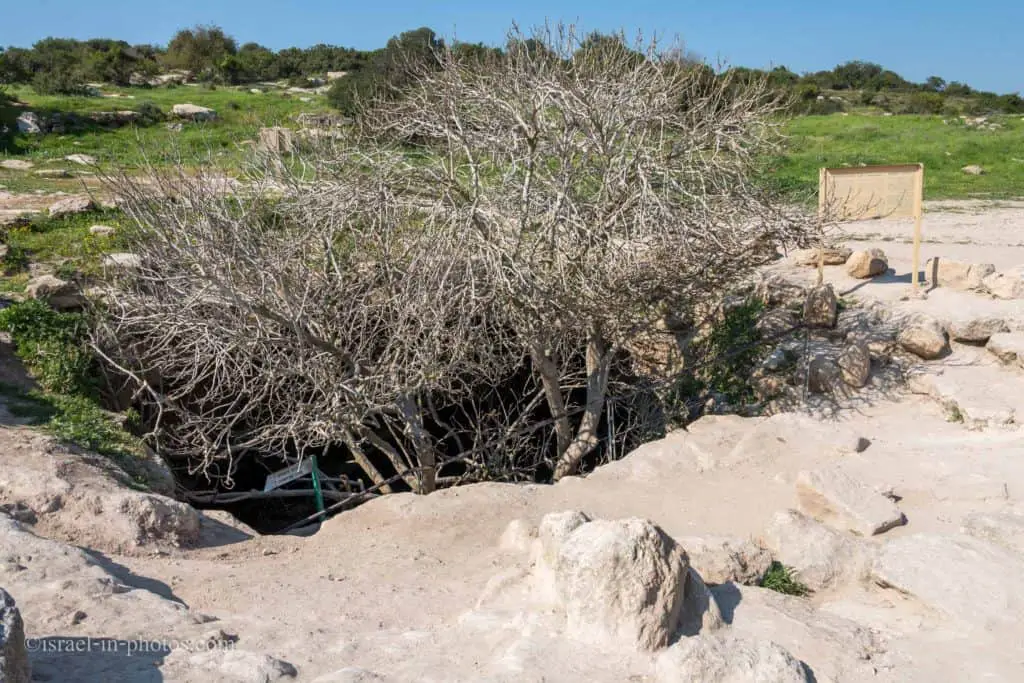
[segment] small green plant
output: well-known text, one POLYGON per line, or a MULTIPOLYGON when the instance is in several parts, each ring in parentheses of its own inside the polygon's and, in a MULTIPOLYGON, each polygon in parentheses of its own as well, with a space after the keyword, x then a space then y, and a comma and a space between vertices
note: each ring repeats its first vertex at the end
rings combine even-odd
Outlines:
POLYGON ((760 334, 755 327, 764 305, 759 300, 754 299, 728 309, 720 322, 715 325, 700 345, 698 357, 702 359, 704 366, 703 372, 707 387, 726 396, 731 403, 744 403, 753 399, 754 393, 749 379, 763 350, 759 347, 760 334))
POLYGON ((958 405, 954 403, 947 405, 947 421, 957 423, 963 423, 965 420, 964 416, 958 405))
POLYGON ((800 582, 795 578, 791 569, 779 562, 773 562, 761 581, 760 586, 783 594, 797 596, 806 596, 810 591, 806 585, 800 582))
POLYGON ((56 312, 38 300, 29 300, 13 304, 0 311, 0 328, 10 333, 15 344, 16 352, 45 391, 61 394, 95 395, 98 384, 97 370, 85 342, 87 330, 85 318, 80 314, 56 312))
POLYGON ((7 244, 7 250, 2 260, 5 275, 13 275, 28 269, 30 262, 30 257, 28 251, 20 245, 16 244, 7 244))
POLYGON ((73 280, 78 276, 79 271, 75 262, 71 261, 65 261, 58 266, 55 273, 58 278, 65 280, 73 280))

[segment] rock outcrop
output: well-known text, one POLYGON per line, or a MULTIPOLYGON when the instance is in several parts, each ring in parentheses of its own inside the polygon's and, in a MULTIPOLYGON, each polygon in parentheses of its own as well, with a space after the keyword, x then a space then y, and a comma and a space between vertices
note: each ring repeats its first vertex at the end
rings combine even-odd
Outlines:
POLYGON ((14 600, 4 589, 0 587, 0 681, 7 683, 31 683, 31 673, 26 649, 24 625, 19 611, 14 600))
POLYGON ((810 327, 831 328, 835 326, 837 315, 837 298, 831 285, 823 285, 813 288, 807 295, 804 303, 803 318, 805 324, 810 327))
POLYGON ((864 536, 877 535, 906 522, 895 503, 835 467, 827 469, 800 472, 797 477, 796 487, 800 512, 838 529, 851 531, 864 536))
POLYGON ((831 528, 795 510, 777 512, 762 536, 762 541, 778 561, 795 570, 800 581, 816 592, 858 581, 868 575, 871 559, 870 551, 861 540, 831 528))
POLYGON ((656 665, 656 680, 660 683, 804 683, 811 681, 804 666, 787 651, 772 641, 747 639, 730 634, 711 634, 682 639, 659 655, 656 665))
POLYGON ((900 332, 897 338, 899 345, 908 352, 912 353, 925 360, 931 360, 939 358, 949 353, 950 349, 946 333, 942 327, 936 320, 922 316, 910 321, 900 332))
POLYGON ((885 253, 879 249, 871 249, 869 250, 857 251, 852 253, 846 263, 846 271, 852 278, 865 279, 884 274, 888 269, 888 262, 885 253))

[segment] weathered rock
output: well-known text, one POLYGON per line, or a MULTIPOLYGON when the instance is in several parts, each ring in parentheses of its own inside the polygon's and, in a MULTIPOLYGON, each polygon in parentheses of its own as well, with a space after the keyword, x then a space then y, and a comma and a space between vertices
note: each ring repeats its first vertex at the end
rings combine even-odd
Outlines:
POLYGON ((270 683, 295 678, 298 672, 292 664, 265 654, 232 649, 217 649, 193 653, 180 650, 172 653, 168 660, 169 665, 178 665, 182 659, 186 659, 189 669, 209 672, 211 680, 229 680, 241 683, 270 683))
POLYGON ((85 305, 86 299, 76 284, 62 280, 53 275, 45 274, 29 280, 26 286, 26 293, 29 298, 41 300, 45 302, 53 308, 59 310, 65 310, 79 308, 85 305))
POLYGON ((61 168, 48 168, 46 169, 40 169, 33 171, 33 175, 37 177, 50 179, 59 178, 70 178, 74 176, 69 170, 61 168))
POLYGON ((758 281, 755 287, 755 295, 765 304, 769 306, 787 305, 796 302, 801 302, 806 298, 807 288, 804 284, 790 280, 780 275, 770 275, 758 281))
MULTIPOLYGON (((816 248, 796 250, 790 254, 789 259, 793 264, 801 266, 811 266, 816 267, 819 262, 819 250, 816 248)), ((824 265, 844 265, 853 251, 845 247, 825 247, 822 254, 824 261, 824 265)))
POLYGON ((873 536, 905 523, 905 519, 894 502, 836 468, 809 471, 802 471, 797 475, 796 488, 800 511, 826 524, 842 530, 848 530, 863 536, 873 536))
POLYGON ((116 270, 133 270, 139 268, 142 264, 141 257, 134 253, 122 252, 117 252, 108 254, 103 257, 102 263, 104 267, 116 270))
POLYGON ((1011 513, 991 513, 975 512, 966 516, 962 523, 962 530, 969 535, 997 544, 1024 556, 1024 515, 1011 513))
POLYGON ((723 537, 685 537, 678 540, 688 554, 690 566, 698 572, 703 580, 709 584, 722 584, 730 581, 743 584, 757 584, 771 566, 772 557, 764 548, 749 540, 723 537))
POLYGON ((996 272, 994 264, 979 264, 959 262, 941 258, 933 258, 927 260, 925 267, 926 277, 932 286, 949 288, 959 290, 975 290, 983 287, 984 278, 996 272))
POLYGON ((887 257, 881 249, 871 249, 853 252, 846 262, 847 273, 853 278, 864 279, 884 274, 888 269, 887 257))
POLYGON ((16 126, 19 133, 28 134, 36 135, 44 133, 43 124, 38 114, 34 112, 24 112, 16 118, 16 126))
POLYGON ((539 543, 540 557, 552 570, 556 567, 559 553, 563 544, 576 529, 592 520, 584 513, 577 510, 546 514, 538 526, 537 535, 539 543))
POLYGON ((799 319, 795 313, 787 309, 782 308, 778 308, 766 312, 758 321, 754 327, 763 338, 769 338, 778 337, 791 331, 797 327, 799 323, 799 319))
POLYGON ((91 166, 96 164, 96 158, 87 154, 76 153, 64 157, 65 160, 81 165, 91 166))
POLYGON ((706 634, 682 639, 660 654, 656 661, 656 680, 661 683, 804 683, 811 680, 802 664, 787 651, 775 643, 767 640, 752 640, 729 634, 706 634))
POLYGON ((843 372, 835 360, 823 354, 819 354, 812 358, 808 367, 808 388, 811 392, 824 394, 836 392, 843 383, 843 372))
POLYGON ((974 164, 965 166, 961 169, 964 174, 978 176, 983 175, 986 173, 985 169, 979 165, 974 164))
POLYGON ((993 296, 1003 299, 1019 299, 1024 298, 1024 266, 1018 266, 1006 271, 994 273, 984 278, 983 282, 984 286, 993 296))
POLYGON ((871 354, 868 345, 856 342, 846 346, 837 359, 837 363, 841 371, 843 380, 850 386, 858 388, 863 387, 869 381, 871 369, 871 354))
POLYGON ((897 340, 901 347, 923 359, 930 360, 939 358, 948 353, 950 349, 946 333, 938 322, 933 319, 925 317, 920 317, 913 320, 900 331, 897 340))
POLYGON ((0 681, 7 683, 31 683, 31 673, 26 649, 24 627, 20 613, 13 598, 2 588, 0 588, 0 681))
POLYGON ((949 335, 954 341, 974 343, 981 343, 986 342, 995 334, 1006 332, 1010 329, 1003 319, 994 317, 980 317, 974 318, 958 319, 951 321, 948 329, 949 335))
POLYGON ((102 225, 94 225, 89 228, 90 235, 106 237, 111 236, 117 231, 114 227, 102 225))
POLYGON ((858 681, 873 680, 877 674, 878 657, 881 649, 871 630, 841 616, 832 615, 818 608, 809 599, 781 594, 765 588, 727 584, 713 589, 720 602, 733 605, 730 633, 747 639, 774 641, 808 666, 818 681, 858 681))
POLYGON ((210 121, 217 118, 216 111, 210 108, 200 106, 189 103, 174 104, 170 112, 173 116, 194 121, 210 121))
POLYGON ((531 547, 538 534, 538 530, 523 519, 517 519, 511 521, 506 528, 501 537, 499 542, 499 546, 502 550, 518 552, 527 552, 531 547))
POLYGON ((763 401, 770 400, 785 393, 789 385, 786 377, 779 374, 769 374, 763 370, 758 370, 751 376, 750 380, 751 386, 757 399, 763 401))
POLYGON ((884 587, 891 587, 910 595, 953 619, 990 629, 1016 622, 1024 606, 1024 564, 1019 556, 993 544, 966 536, 951 536, 935 534, 917 534, 894 538, 883 546, 873 564, 872 575, 875 581, 884 587))
POLYGON ((834 290, 830 284, 816 286, 808 293, 804 303, 803 316, 804 323, 811 327, 831 328, 835 326, 837 315, 837 300, 834 290))
POLYGON ((1004 363, 1009 363, 1024 364, 1024 332, 1005 332, 993 334, 989 339, 986 345, 986 349, 1004 363))
POLYGON ((0 161, 0 168, 7 170, 24 171, 31 169, 34 165, 31 161, 16 159, 5 159, 0 161))
POLYGON ((779 562, 795 570, 800 581, 816 592, 859 580, 868 575, 872 555, 862 541, 827 526, 795 510, 777 512, 763 534, 761 540, 779 562))
POLYGON ((88 196, 71 196, 57 201, 49 207, 49 216, 55 218, 83 213, 90 211, 96 208, 94 203, 88 196))
POLYGON ((684 619, 685 590, 689 581, 686 555, 680 547, 658 527, 640 518, 615 521, 597 520, 577 527, 562 544, 555 564, 555 588, 566 613, 568 634, 589 644, 624 641, 643 650, 654 650, 665 646, 676 633, 684 619))

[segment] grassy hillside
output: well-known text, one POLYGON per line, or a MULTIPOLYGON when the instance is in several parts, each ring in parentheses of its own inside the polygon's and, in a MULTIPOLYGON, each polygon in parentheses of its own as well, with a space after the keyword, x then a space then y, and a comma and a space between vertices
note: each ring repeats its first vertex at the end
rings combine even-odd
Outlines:
POLYGON ((797 117, 787 124, 788 148, 785 155, 773 161, 769 174, 772 183, 800 195, 815 195, 820 167, 829 167, 922 162, 925 166, 925 199, 992 199, 1024 197, 1024 116, 991 117, 989 121, 999 126, 996 130, 965 125, 960 119, 937 116, 888 116, 852 114, 797 117), (965 174, 960 169, 971 164, 981 165, 987 172, 979 177, 965 174))
POLYGON ((242 142, 253 139, 261 126, 280 125, 295 125, 294 118, 298 113, 327 111, 326 101, 320 95, 290 93, 284 90, 271 90, 258 94, 250 93, 249 87, 212 89, 200 86, 182 86, 174 88, 105 88, 103 93, 121 97, 76 97, 39 95, 26 86, 8 88, 8 95, 29 106, 25 109, 0 105, 0 129, 6 125, 11 132, 6 137, 0 136, 0 158, 21 158, 35 162, 40 168, 69 166, 62 158, 69 154, 82 153, 94 156, 99 162, 131 167, 142 164, 141 150, 160 159, 180 153, 186 163, 197 163, 210 158, 229 163, 243 151, 242 142), (186 123, 180 131, 171 131, 166 124, 174 119, 143 126, 130 126, 111 130, 98 128, 64 134, 32 135, 15 134, 15 120, 22 111, 34 111, 42 115, 54 112, 84 114, 100 111, 132 110, 141 111, 154 107, 166 116, 174 104, 189 103, 216 109, 218 120, 213 123, 186 123))

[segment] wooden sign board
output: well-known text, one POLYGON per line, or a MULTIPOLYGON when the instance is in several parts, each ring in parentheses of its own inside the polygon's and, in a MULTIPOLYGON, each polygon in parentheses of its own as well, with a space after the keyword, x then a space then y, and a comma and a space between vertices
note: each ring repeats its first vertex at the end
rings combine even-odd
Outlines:
MULTIPOLYGON (((919 278, 921 229, 923 206, 924 168, 922 163, 902 165, 853 167, 841 168, 821 168, 819 180, 819 212, 822 217, 837 221, 848 221, 868 219, 911 218, 915 219, 912 273, 912 286, 916 290, 919 278)), ((822 278, 821 254, 819 254, 819 283, 822 278)))
POLYGON ((307 458, 291 466, 268 475, 265 484, 264 493, 278 488, 290 482, 312 473, 314 464, 313 460, 307 458))
POLYGON ((842 221, 881 218, 903 218, 916 217, 923 187, 923 164, 853 167, 845 168, 825 168, 820 170, 819 193, 819 209, 833 219, 842 221))

